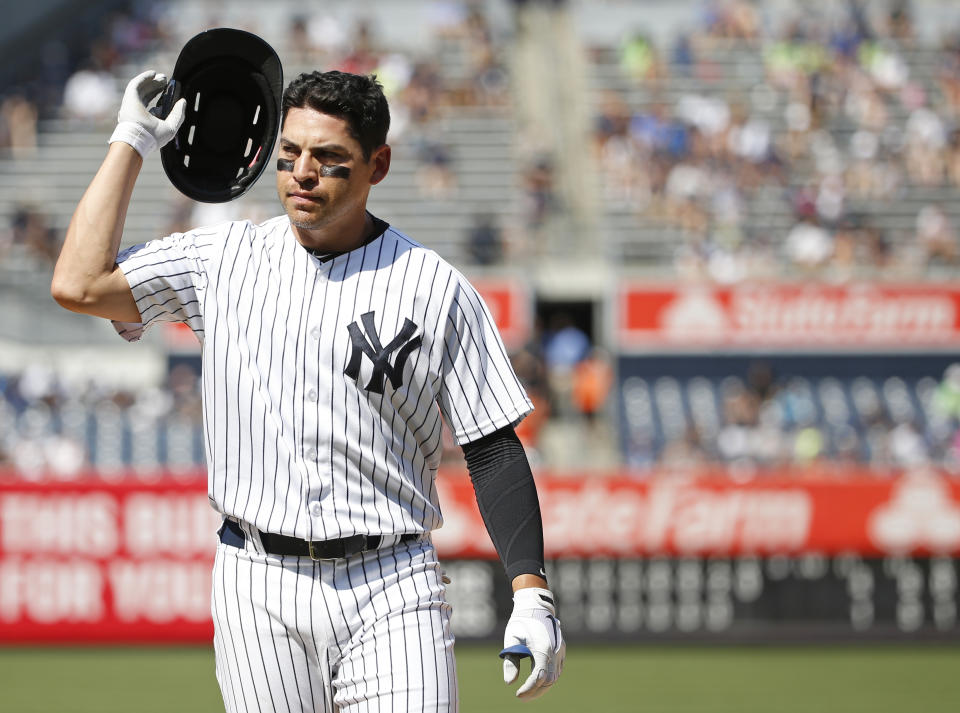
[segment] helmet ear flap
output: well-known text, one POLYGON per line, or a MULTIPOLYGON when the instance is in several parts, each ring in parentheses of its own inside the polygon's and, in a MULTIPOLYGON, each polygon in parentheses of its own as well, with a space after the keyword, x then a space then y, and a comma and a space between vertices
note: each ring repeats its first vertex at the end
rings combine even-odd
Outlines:
POLYGON ((162 99, 163 107, 170 106, 181 97, 186 98, 186 117, 175 139, 160 149, 163 167, 172 184, 188 197, 201 202, 219 203, 236 199, 252 187, 265 168, 271 156, 278 132, 282 86, 282 67, 274 50, 258 36, 228 27, 203 32, 190 40, 180 53, 168 93, 162 99))

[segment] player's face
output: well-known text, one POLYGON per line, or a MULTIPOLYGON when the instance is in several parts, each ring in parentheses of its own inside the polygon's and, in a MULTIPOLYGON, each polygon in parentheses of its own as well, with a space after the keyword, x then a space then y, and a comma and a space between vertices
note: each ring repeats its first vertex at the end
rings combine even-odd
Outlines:
POLYGON ((366 201, 370 188, 386 176, 390 160, 390 148, 387 144, 373 151, 368 161, 364 159, 361 146, 351 135, 346 121, 308 108, 293 108, 288 111, 281 134, 278 155, 277 185, 279 197, 293 225, 297 227, 301 242, 318 242, 316 246, 342 250, 346 246, 335 244, 336 236, 323 234, 329 230, 349 230, 358 221, 365 221, 366 201), (317 235, 310 236, 309 231, 318 231, 317 235))

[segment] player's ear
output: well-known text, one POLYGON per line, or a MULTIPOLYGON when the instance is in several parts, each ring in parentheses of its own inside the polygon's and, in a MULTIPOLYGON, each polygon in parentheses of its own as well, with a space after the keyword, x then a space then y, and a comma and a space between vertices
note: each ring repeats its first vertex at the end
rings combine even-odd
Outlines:
POLYGON ((389 170, 391 159, 391 148, 389 144, 385 144, 374 150, 371 160, 375 166, 370 178, 370 184, 375 185, 381 181, 387 174, 389 170))

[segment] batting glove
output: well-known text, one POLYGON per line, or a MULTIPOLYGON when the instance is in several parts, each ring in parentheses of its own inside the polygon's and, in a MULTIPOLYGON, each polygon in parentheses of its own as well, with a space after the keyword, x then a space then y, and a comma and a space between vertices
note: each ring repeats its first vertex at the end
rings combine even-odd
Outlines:
POLYGON ((500 655, 503 660, 503 675, 505 684, 512 684, 518 677, 520 659, 530 655, 532 659, 532 671, 517 691, 517 697, 528 700, 539 697, 557 680, 563 668, 566 646, 562 636, 560 623, 556 616, 554 599, 551 591, 541 588, 523 588, 514 593, 514 609, 504 631, 504 649, 500 655))
POLYGON ((119 141, 129 144, 144 158, 153 150, 163 146, 175 136, 185 117, 186 101, 182 98, 176 102, 166 117, 160 116, 161 111, 159 107, 148 109, 149 104, 168 86, 167 77, 150 69, 133 78, 128 84, 125 90, 118 115, 118 124, 108 143, 119 141))

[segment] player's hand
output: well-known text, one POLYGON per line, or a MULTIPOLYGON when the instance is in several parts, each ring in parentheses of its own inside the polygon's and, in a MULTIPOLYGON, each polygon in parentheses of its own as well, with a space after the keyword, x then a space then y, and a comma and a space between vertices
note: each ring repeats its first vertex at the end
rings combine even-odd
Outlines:
POLYGON ((118 124, 109 142, 120 141, 130 144, 144 159, 153 150, 163 146, 175 136, 185 117, 186 101, 183 97, 177 101, 166 116, 158 116, 161 112, 159 107, 148 108, 150 104, 168 85, 168 77, 152 70, 147 70, 133 78, 128 84, 125 90, 118 115, 118 124))
POLYGON ((558 679, 563 667, 566 648, 559 621, 556 617, 554 598, 550 590, 539 588, 523 588, 514 593, 514 609, 504 631, 504 649, 502 653, 504 683, 513 683, 518 677, 520 660, 529 655, 532 659, 532 671, 517 691, 517 697, 529 700, 542 695, 558 679))

